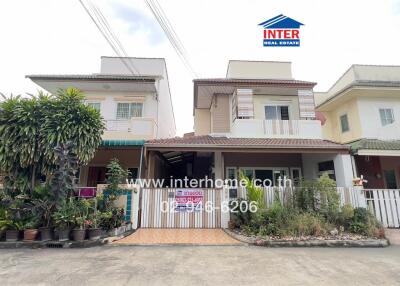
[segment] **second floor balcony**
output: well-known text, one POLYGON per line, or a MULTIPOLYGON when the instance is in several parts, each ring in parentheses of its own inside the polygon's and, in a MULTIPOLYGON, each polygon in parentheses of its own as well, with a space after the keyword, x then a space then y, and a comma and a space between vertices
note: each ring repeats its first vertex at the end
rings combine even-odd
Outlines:
POLYGON ((318 120, 274 120, 252 119, 235 119, 232 124, 231 129, 231 136, 236 137, 261 138, 265 137, 270 138, 292 138, 315 139, 322 139, 322 135, 321 122, 318 120))
POLYGON ((154 139, 156 135, 156 122, 151 118, 136 117, 129 119, 105 120, 106 130, 103 135, 103 139, 154 139))

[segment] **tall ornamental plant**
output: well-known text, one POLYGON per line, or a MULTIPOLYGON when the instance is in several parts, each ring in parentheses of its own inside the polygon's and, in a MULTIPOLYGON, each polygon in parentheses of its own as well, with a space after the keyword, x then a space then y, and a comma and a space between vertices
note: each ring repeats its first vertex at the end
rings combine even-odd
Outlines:
POLYGON ((6 186, 12 190, 18 190, 24 193, 33 191, 37 180, 42 175, 52 175, 57 168, 57 155, 54 151, 56 147, 71 141, 73 145, 72 153, 76 154, 79 164, 86 164, 92 159, 97 148, 101 142, 101 137, 105 127, 99 112, 84 104, 84 95, 78 90, 74 88, 69 88, 64 90, 60 90, 54 95, 48 95, 40 92, 38 96, 32 96, 25 98, 19 96, 7 98, 1 103, 0 122, 0 170, 6 173, 5 180, 6 186))

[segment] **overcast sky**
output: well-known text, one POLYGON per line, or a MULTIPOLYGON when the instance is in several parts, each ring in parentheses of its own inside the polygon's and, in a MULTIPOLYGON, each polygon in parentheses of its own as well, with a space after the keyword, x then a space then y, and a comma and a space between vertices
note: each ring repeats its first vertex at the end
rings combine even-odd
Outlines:
MULTIPOLYGON (((158 0, 189 54, 194 67, 201 77, 225 77, 228 59, 291 61, 295 79, 317 81, 316 91, 325 91, 352 63, 400 65, 400 0, 339 0, 331 1, 269 0, 249 1, 219 0, 196 1, 192 0, 158 0), (301 28, 301 48, 268 48, 262 46, 262 29, 257 24, 282 13, 306 25, 301 28)), ((100 68, 100 55, 116 56, 81 6, 78 0, 1 0, 0 5, 0 91, 7 94, 34 93, 39 88, 24 76, 27 74, 97 73, 100 68)), ((145 57, 166 57, 178 133, 190 132, 193 128, 192 110, 193 98, 193 88, 192 77, 182 64, 143 0, 100 0, 96 1, 130 56, 145 57)))

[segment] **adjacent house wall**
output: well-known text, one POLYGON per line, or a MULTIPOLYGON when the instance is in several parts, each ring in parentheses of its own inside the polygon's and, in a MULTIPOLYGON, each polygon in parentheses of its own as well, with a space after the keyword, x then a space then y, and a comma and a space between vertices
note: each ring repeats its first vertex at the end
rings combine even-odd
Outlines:
POLYGON ((399 98, 383 98, 385 97, 373 98, 359 97, 358 100, 359 113, 362 131, 362 138, 375 138, 383 140, 400 139, 400 90, 399 92, 399 98), (394 117, 395 122, 386 126, 382 126, 379 110, 381 108, 386 108, 393 109, 394 117))
POLYGON ((176 129, 169 84, 165 59, 159 58, 123 58, 123 59, 116 57, 101 57, 101 74, 133 74, 126 66, 123 61, 129 62, 134 66, 136 71, 138 71, 140 75, 153 75, 160 76, 156 83, 157 93, 156 98, 159 100, 150 108, 154 108, 156 114, 155 118, 157 126, 156 138, 163 138, 174 137, 176 133, 176 129))
POLYGON ((323 134, 325 139, 332 140, 339 143, 347 143, 362 138, 362 132, 357 97, 346 102, 346 104, 341 105, 328 112, 323 112, 326 118, 326 123, 322 126, 323 130, 323 134), (345 115, 343 114, 347 114, 349 125, 349 131, 345 132, 341 132, 340 116, 345 115))

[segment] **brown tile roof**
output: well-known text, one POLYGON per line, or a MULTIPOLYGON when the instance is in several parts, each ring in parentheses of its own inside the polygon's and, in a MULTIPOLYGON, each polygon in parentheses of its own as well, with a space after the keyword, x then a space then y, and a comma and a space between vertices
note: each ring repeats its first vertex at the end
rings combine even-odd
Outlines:
POLYGON ((267 85, 269 84, 273 85, 277 84, 282 85, 300 85, 313 86, 317 84, 314 82, 305 81, 290 79, 252 79, 230 78, 205 78, 203 79, 195 79, 192 81, 196 84, 258 84, 267 85))
POLYGON ((350 146, 335 143, 327 140, 315 139, 268 138, 234 138, 211 136, 205 136, 179 137, 165 139, 158 139, 146 141, 145 146, 152 147, 216 147, 227 148, 231 147, 252 148, 281 149, 323 149, 348 150, 350 146))

